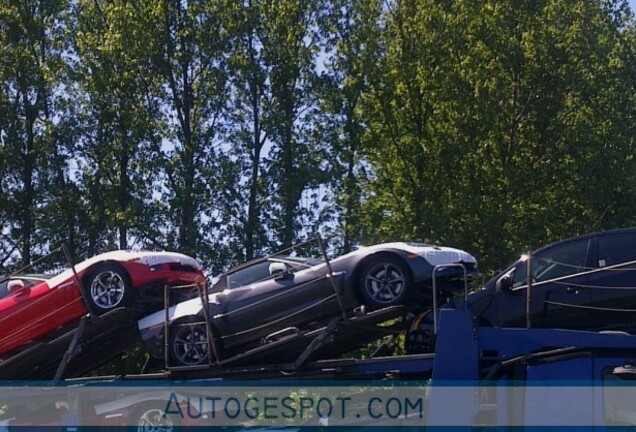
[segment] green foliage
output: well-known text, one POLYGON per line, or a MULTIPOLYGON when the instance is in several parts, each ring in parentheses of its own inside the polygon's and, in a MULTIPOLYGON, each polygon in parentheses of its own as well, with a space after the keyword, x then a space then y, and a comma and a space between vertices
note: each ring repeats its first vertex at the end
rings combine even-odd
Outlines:
POLYGON ((73 127, 78 133, 71 151, 79 153, 79 181, 85 201, 85 215, 90 219, 89 228, 94 230, 89 237, 88 252, 93 253, 105 248, 128 248, 132 237, 138 244, 158 244, 160 235, 156 230, 158 204, 154 203, 153 196, 156 187, 152 180, 159 172, 153 160, 157 160, 161 143, 159 115, 161 88, 150 69, 146 42, 152 35, 148 30, 145 15, 148 11, 143 6, 139 7, 126 2, 100 2, 85 1, 77 3, 69 28, 77 58, 71 65, 71 72, 77 83, 74 99, 81 102, 79 107, 72 109, 77 124, 73 127))
POLYGON ((412 238, 461 246, 478 255, 485 269, 494 269, 522 250, 578 233, 633 224, 634 187, 624 179, 634 179, 634 164, 629 160, 634 148, 633 124, 619 120, 633 116, 633 80, 629 75, 633 58, 624 45, 629 32, 595 2, 561 1, 512 3, 500 2, 464 2, 442 3, 434 2, 398 2, 386 11, 386 30, 382 36, 385 51, 366 97, 365 116, 368 120, 365 150, 374 175, 365 188, 363 216, 367 228, 362 237, 372 242, 392 238, 412 238))
MULTIPOLYGON (((149 357, 144 348, 139 344, 138 344, 120 356, 114 359, 94 370, 90 372, 90 376, 101 376, 122 375, 132 373, 141 373, 149 357)), ((145 371, 148 372, 155 372, 153 371, 145 371)))
POLYGON ((366 177, 365 164, 360 155, 362 148, 362 138, 364 131, 364 120, 361 114, 360 105, 366 86, 368 76, 374 76, 376 59, 380 53, 378 45, 380 31, 378 25, 381 9, 375 2, 360 2, 334 1, 321 13, 321 28, 324 33, 325 69, 321 76, 317 90, 321 103, 321 109, 324 116, 322 130, 323 135, 331 144, 330 158, 332 175, 331 179, 332 187, 335 192, 335 209, 338 215, 336 237, 342 252, 349 252, 360 236, 361 227, 360 218, 360 202, 362 195, 362 182, 366 177))
POLYGON ((62 53, 66 43, 57 30, 59 15, 67 6, 65 1, 11 1, 2 3, 0 10, 0 151, 3 164, 0 190, 4 196, 1 201, 2 234, 2 254, 0 262, 9 266, 24 265, 45 251, 48 245, 39 232, 45 210, 46 191, 42 180, 46 174, 45 169, 46 156, 53 139, 54 108, 57 98, 56 92, 60 89, 60 77, 62 65, 62 53))
POLYGON ((199 257, 214 275, 228 266, 323 232, 338 251, 348 251, 359 243, 413 239, 458 246, 474 252, 488 273, 520 251, 577 233, 634 224, 636 200, 635 123, 636 36, 633 17, 623 1, 550 0, 513 2, 482 1, 400 1, 293 0, 209 1, 146 0, 6 1, 0 7, 0 262, 7 269, 40 256, 65 241, 78 259, 112 248, 139 247, 179 250, 199 257))

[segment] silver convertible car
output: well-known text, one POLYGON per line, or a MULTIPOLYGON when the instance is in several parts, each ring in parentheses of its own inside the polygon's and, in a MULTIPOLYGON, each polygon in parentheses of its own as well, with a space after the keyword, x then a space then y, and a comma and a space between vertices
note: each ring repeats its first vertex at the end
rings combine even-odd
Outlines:
MULTIPOLYGON (((415 305, 430 306, 432 299, 432 277, 434 266, 462 263, 469 274, 477 273, 477 261, 469 253, 453 248, 414 243, 397 242, 364 247, 326 262, 320 259, 291 256, 271 256, 253 260, 227 271, 211 289, 206 314, 199 297, 171 306, 168 311, 169 320, 168 341, 170 365, 183 366, 206 364, 210 361, 205 316, 209 317, 213 340, 224 357, 243 352, 267 341, 269 336, 286 329, 311 329, 320 327, 332 318, 347 314, 363 305, 370 310, 399 305, 415 305)), ((161 311, 141 319, 138 324, 143 339, 150 354, 157 359, 164 359, 164 335, 166 312, 161 311)), ((436 280, 440 295, 448 297, 463 286, 463 269, 458 266, 437 269, 436 280)))

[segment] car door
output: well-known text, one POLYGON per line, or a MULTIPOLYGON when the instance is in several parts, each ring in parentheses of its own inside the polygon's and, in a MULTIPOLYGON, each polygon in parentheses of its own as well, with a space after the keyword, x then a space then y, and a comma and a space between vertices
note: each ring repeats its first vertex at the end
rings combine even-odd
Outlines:
POLYGON ((630 330, 636 328, 636 320, 633 316, 636 312, 636 234, 624 234, 611 234, 599 236, 596 243, 597 256, 594 264, 595 270, 591 272, 589 282, 592 307, 589 311, 591 318, 600 329, 611 328, 630 330))
MULTIPOLYGON (((590 290, 586 288, 589 271, 589 262, 591 255, 591 239, 585 239, 555 245, 551 247, 537 251, 531 258, 532 285, 531 292, 531 325, 535 327, 547 327, 576 328, 582 323, 578 320, 586 310, 580 307, 590 303, 590 290)), ((512 278, 511 289, 497 296, 497 306, 500 323, 504 326, 522 326, 526 325, 527 262, 521 261, 509 272, 512 278)))
POLYGON ((289 326, 293 326, 322 318, 323 285, 328 282, 322 273, 312 268, 300 270, 287 264, 287 270, 266 280, 230 290, 218 295, 224 314, 213 321, 222 334, 226 335, 224 343, 229 344, 234 340, 253 340, 289 326))
POLYGON ((56 308, 48 308, 52 300, 56 306, 55 295, 44 282, 33 284, 27 280, 23 280, 24 287, 16 291, 8 292, 6 296, 0 300, 0 327, 2 331, 0 338, 0 355, 13 350, 39 337, 48 331, 56 328, 55 317, 56 308))

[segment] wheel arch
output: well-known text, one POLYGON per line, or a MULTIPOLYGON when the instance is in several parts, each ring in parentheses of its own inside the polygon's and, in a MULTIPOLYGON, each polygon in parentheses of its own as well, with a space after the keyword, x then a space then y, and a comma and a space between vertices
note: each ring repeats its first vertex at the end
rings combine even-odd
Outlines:
POLYGON ((396 258, 403 263, 413 281, 414 275, 413 270, 407 259, 397 251, 387 250, 379 250, 365 256, 357 262, 352 272, 350 282, 350 287, 359 301, 363 301, 359 287, 358 287, 360 275, 367 264, 371 261, 378 258, 385 257, 396 258))
MULTIPOLYGON (((202 313, 196 313, 198 314, 181 315, 177 317, 172 317, 170 320, 169 325, 178 325, 184 323, 196 323, 200 322, 205 324, 206 320, 202 313)), ((212 323, 210 323, 211 328, 213 328, 212 323)))
POLYGON ((94 264, 90 267, 87 270, 82 278, 83 282, 93 276, 99 270, 104 267, 110 266, 114 266, 118 268, 123 271, 128 278, 131 283, 132 283, 130 272, 126 268, 120 261, 112 260, 105 260, 94 264))

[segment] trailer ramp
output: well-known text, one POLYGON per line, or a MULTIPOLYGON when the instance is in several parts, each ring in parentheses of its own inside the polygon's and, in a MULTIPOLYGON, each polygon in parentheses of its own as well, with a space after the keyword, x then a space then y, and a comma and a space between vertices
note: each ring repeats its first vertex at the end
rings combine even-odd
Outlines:
POLYGON ((307 362, 311 360, 330 358, 352 351, 371 342, 389 335, 396 335, 401 333, 407 328, 407 321, 401 318, 407 314, 408 308, 401 306, 396 306, 346 318, 335 317, 326 325, 317 329, 292 333, 279 339, 239 353, 234 354, 207 365, 169 367, 165 368, 172 372, 215 369, 219 370, 248 365, 286 364, 290 371, 298 370, 307 362), (391 320, 395 320, 387 325, 391 320))
POLYGON ((120 308, 99 316, 87 315, 67 326, 54 337, 47 340, 40 340, 0 362, 0 380, 44 380, 77 377, 95 369, 129 349, 140 340, 136 324, 140 312, 132 308, 120 308))

